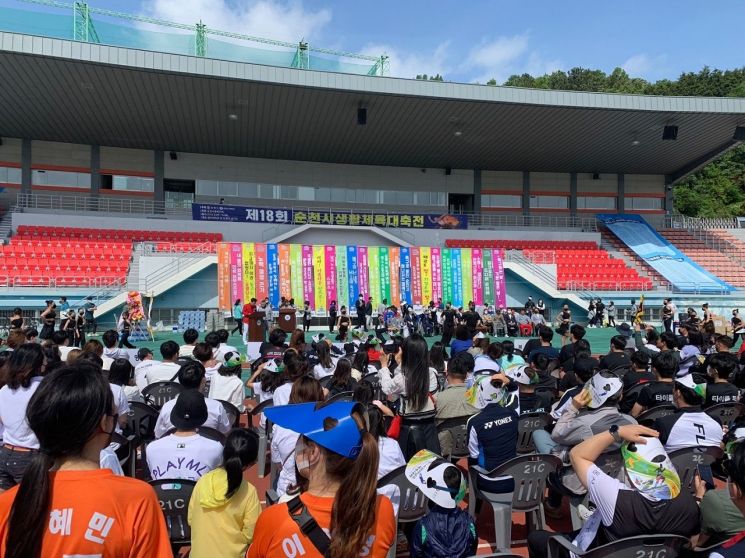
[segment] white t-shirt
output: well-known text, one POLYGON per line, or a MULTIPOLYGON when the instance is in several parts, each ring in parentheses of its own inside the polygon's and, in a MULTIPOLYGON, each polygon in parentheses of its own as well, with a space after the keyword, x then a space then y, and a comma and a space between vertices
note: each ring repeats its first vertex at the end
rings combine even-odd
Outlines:
POLYGON ((122 386, 125 394, 129 402, 137 402, 144 403, 144 399, 138 387, 136 386, 122 386))
POLYGON ((147 359, 138 362, 135 366, 134 372, 135 378, 135 382, 136 386, 142 391, 148 384, 147 380, 145 375, 153 366, 162 364, 161 362, 156 360, 151 359, 147 359))
POLYGON ((11 445, 34 449, 39 449, 38 439, 28 425, 26 418, 26 412, 29 401, 41 382, 42 377, 38 376, 32 378, 28 388, 20 387, 14 391, 7 385, 0 389, 0 426, 4 427, 3 442, 11 445))
POLYGON ((294 452, 299 436, 299 433, 275 425, 271 443, 271 457, 272 463, 279 463, 281 467, 277 483, 277 494, 282 497, 287 491, 290 485, 296 484, 294 452))
POLYGON ((147 464, 153 480, 164 479, 180 479, 197 480, 203 475, 219 466, 222 461, 223 446, 218 442, 196 434, 189 436, 182 436, 170 435, 150 443, 146 449, 147 464))
POLYGON ((130 409, 128 400, 125 391, 123 387, 115 384, 110 384, 111 391, 114 397, 114 403, 117 414, 121 417, 127 415, 130 409))
POLYGON ((274 407, 288 404, 292 387, 292 383, 288 382, 275 389, 273 396, 274 407))
POLYGON ((145 377, 147 385, 158 382, 165 381, 177 381, 176 375, 180 367, 177 363, 171 362, 159 362, 149 368, 145 373, 145 377))
POLYGON ((181 345, 179 349, 179 357, 186 358, 192 358, 195 345, 194 345, 184 344, 186 345, 181 345))
POLYGON ((225 362, 225 355, 229 352, 238 353, 238 350, 234 347, 224 343, 221 343, 218 347, 214 352, 214 358, 221 362, 225 362))
POLYGON ((70 351, 76 347, 61 345, 58 348, 60 355, 61 361, 65 362, 70 351))
POLYGON ((115 444, 102 449, 100 453, 100 469, 110 469, 115 475, 124 476, 124 474, 114 448, 115 444))
POLYGON ((102 370, 106 371, 110 370, 111 365, 114 361, 115 360, 111 358, 104 355, 100 358, 102 358, 102 370))
POLYGON ((113 347, 111 348, 104 348, 103 356, 114 360, 118 358, 121 358, 129 360, 129 353, 126 349, 122 348, 113 347))
MULTIPOLYGON (((379 480, 387 474, 401 466, 406 465, 406 460, 405 460, 397 440, 382 436, 378 440, 380 458, 377 478, 379 480)), ((395 485, 386 485, 377 490, 378 494, 388 497, 394 508, 394 513, 398 513, 398 507, 400 503, 400 489, 395 485)))
MULTIPOLYGON (((256 382, 250 385, 254 392, 258 397, 260 403, 273 398, 274 392, 264 391, 261 387, 261 382, 256 382)), ((263 412, 260 415, 259 423, 261 428, 265 428, 266 422, 266 418, 263 412)))
MULTIPOLYGON (((208 417, 203 426, 216 429, 224 434, 230 431, 231 427, 229 420, 222 404, 215 400, 210 398, 205 398, 205 402, 208 410, 208 417)), ((154 431, 156 438, 161 438, 170 430, 174 427, 171 421, 171 413, 175 405, 178 398, 174 398, 164 404, 160 412, 154 431)))
POLYGON ((332 362, 332 367, 326 368, 320 363, 314 366, 313 370, 313 374, 316 379, 319 380, 325 377, 329 376, 333 374, 335 370, 335 364, 336 363, 332 362))
POLYGON ((218 375, 218 371, 221 366, 220 362, 214 366, 210 367, 205 367, 205 377, 209 383, 210 382, 211 382, 213 378, 217 375, 218 375))
POLYGON ((243 382, 240 377, 232 375, 230 376, 224 376, 217 374, 213 376, 210 385, 209 397, 212 399, 226 401, 236 406, 241 412, 246 409, 244 403, 245 397, 243 382))

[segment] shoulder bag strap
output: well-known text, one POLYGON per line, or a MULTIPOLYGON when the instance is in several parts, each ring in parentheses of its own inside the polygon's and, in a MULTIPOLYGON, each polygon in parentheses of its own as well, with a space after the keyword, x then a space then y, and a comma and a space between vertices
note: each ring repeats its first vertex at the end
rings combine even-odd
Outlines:
POLYGON ((297 524, 301 531, 311 542, 323 556, 327 556, 330 543, 330 539, 308 511, 305 505, 301 501, 300 496, 296 496, 287 503, 288 507, 288 512, 292 520, 297 524))

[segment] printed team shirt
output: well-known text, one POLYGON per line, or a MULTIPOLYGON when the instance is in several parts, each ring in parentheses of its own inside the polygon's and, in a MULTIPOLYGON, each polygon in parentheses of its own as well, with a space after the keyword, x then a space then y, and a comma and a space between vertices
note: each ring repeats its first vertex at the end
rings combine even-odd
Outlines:
POLYGON ((146 449, 147 464, 153 480, 166 479, 184 479, 197 481, 203 475, 219 466, 222 462, 223 446, 218 442, 199 435, 195 434, 191 436, 181 436, 171 435, 164 437, 149 444, 146 449))
POLYGON ((668 405, 673 403, 673 382, 662 382, 656 381, 645 384, 638 396, 637 401, 641 406, 647 409, 662 405, 668 405))
MULTIPOLYGON (((277 504, 265 509, 260 516, 254 531, 254 539, 248 551, 247 558, 270 558, 283 557, 324 558, 311 541, 302 533, 298 525, 289 515, 287 504, 277 504)), ((376 504, 374 530, 369 536, 359 555, 371 558, 386 558, 396 536, 396 521, 392 505, 388 498, 378 495, 376 504)), ((328 535, 330 526, 333 498, 327 497, 319 497, 304 493, 300 497, 309 512, 319 525, 328 535)))
MULTIPOLYGON (((43 537, 41 557, 129 558, 172 558, 172 552, 162 512, 153 489, 144 482, 134 479, 116 476, 108 469, 83 471, 62 471, 51 474, 53 488, 50 512, 45 519, 46 527, 43 537)), ((0 555, 5 555, 9 515, 18 486, 0 495, 0 555)))
POLYGON ((737 387, 728 382, 726 383, 712 383, 707 385, 706 390, 706 399, 704 405, 705 408, 718 404, 725 403, 737 403, 739 400, 739 391, 737 387))
POLYGON ((660 441, 664 446, 667 452, 694 446, 707 447, 719 447, 723 437, 723 429, 719 422, 702 411, 699 406, 678 409, 674 413, 656 420, 653 428, 658 431, 660 441))

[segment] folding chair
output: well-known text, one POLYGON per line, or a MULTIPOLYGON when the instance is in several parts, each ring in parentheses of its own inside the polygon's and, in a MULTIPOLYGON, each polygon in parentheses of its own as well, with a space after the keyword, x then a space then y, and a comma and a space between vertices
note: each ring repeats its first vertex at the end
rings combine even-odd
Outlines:
POLYGON ((452 461, 469 456, 467 433, 467 422, 470 416, 460 417, 446 419, 437 425, 437 430, 443 457, 452 461), (449 451, 444 450, 449 449, 449 451))
POLYGON ((164 404, 172 399, 175 399, 184 389, 182 385, 176 382, 163 381, 153 383, 147 386, 142 390, 142 394, 146 402, 159 410, 164 404))
MULTIPOLYGON (((271 436, 271 422, 267 419, 263 428, 259 424, 258 428, 259 441, 257 467, 259 479, 265 477, 266 467, 267 446, 268 447, 271 436)), ((269 399, 252 408, 251 416, 260 416, 266 408, 273 407, 273 399, 269 399)))
POLYGON ((164 515, 171 543, 175 548, 191 544, 191 530, 188 520, 188 512, 189 502, 196 483, 195 481, 179 479, 161 479, 149 482, 155 491, 161 506, 164 515))
POLYGON ((681 555, 681 551, 688 546, 689 539, 678 535, 658 535, 643 535, 621 539, 598 547, 583 551, 575 546, 564 536, 555 536, 550 538, 548 544, 548 558, 558 558, 570 552, 579 557, 590 558, 617 558, 640 557, 667 558, 676 558, 681 555))
POLYGON ((547 413, 527 413, 519 415, 518 424, 518 438, 517 451, 520 455, 535 452, 535 447, 532 440, 533 432, 539 429, 543 429, 552 422, 551 416, 547 413))

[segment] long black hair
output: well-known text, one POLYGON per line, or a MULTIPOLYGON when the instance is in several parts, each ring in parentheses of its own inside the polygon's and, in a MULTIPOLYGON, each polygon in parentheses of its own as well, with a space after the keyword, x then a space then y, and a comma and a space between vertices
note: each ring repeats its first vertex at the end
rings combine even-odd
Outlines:
POLYGON ((14 390, 21 388, 29 388, 32 377, 41 375, 44 361, 44 355, 41 346, 35 343, 25 343, 13 350, 5 365, 2 376, 2 384, 7 385, 14 390))
POLYGON ((427 342, 421 335, 415 334, 406 338, 402 345, 402 353, 401 366, 405 381, 406 400, 411 404, 411 412, 421 411, 425 406, 428 399, 430 382, 429 373, 429 359, 427 342))
POLYGON ((503 353, 506 358, 506 361, 510 363, 514 360, 514 342, 510 340, 503 340, 502 343, 503 353))
POLYGON ((39 558, 51 503, 51 485, 49 472, 56 460, 63 457, 80 455, 88 441, 99 431, 102 418, 113 413, 113 395, 108 382, 100 372, 87 364, 61 367, 46 376, 30 399, 26 414, 28 423, 39 440, 40 451, 34 455, 26 470, 10 511, 5 558, 39 558))
POLYGON ((333 366, 333 362, 330 355, 330 348, 328 344, 325 340, 321 340, 320 342, 316 344, 316 350, 318 358, 319 364, 325 369, 331 368, 333 366))
POLYGON ((350 385, 352 378, 352 373, 351 375, 352 367, 350 361, 345 358, 340 358, 337 363, 332 377, 329 383, 329 387, 335 387, 344 388, 350 385))
POLYGON ((443 345, 440 341, 436 341, 431 347, 429 353, 429 362, 432 367, 439 373, 444 373, 446 365, 445 362, 446 353, 443 345))
POLYGON ((255 463, 258 453, 258 437, 254 432, 244 429, 234 429, 228 434, 223 451, 223 462, 222 467, 226 470, 228 484, 226 494, 226 498, 231 498, 241 485, 243 478, 243 469, 255 463))
POLYGON ((369 357, 366 351, 360 349, 355 355, 353 361, 353 367, 363 376, 369 373, 369 357))

